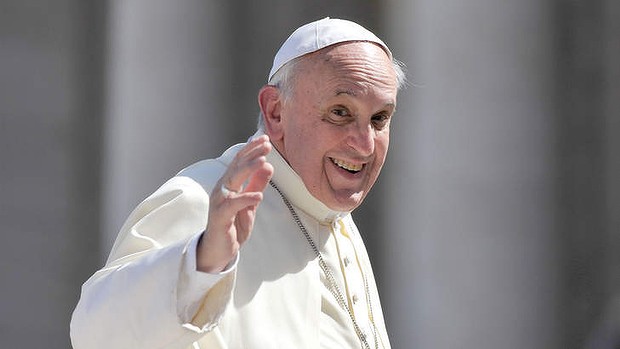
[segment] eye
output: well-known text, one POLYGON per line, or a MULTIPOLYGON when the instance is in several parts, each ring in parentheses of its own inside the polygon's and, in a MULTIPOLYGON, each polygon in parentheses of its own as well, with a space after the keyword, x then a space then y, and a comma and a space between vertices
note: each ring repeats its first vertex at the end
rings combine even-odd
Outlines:
POLYGON ((325 115, 324 120, 337 125, 343 125, 348 123, 355 119, 349 109, 342 105, 338 105, 331 108, 327 114, 325 115))
POLYGON ((350 115, 350 114, 347 108, 340 106, 339 107, 333 108, 331 111, 332 114, 338 117, 345 117, 350 115))
POLYGON ((371 120, 374 128, 378 130, 380 130, 384 128, 388 125, 390 120, 390 116, 386 113, 380 113, 372 116, 371 120))

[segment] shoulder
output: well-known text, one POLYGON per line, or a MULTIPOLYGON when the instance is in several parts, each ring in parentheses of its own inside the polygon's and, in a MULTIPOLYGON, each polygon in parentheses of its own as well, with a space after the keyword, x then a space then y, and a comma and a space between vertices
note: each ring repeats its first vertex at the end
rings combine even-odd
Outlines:
POLYGON ((209 195, 201 185, 191 178, 182 176, 176 176, 167 181, 148 197, 139 204, 129 216, 122 229, 129 229, 139 222, 150 221, 157 217, 166 217, 166 219, 171 219, 180 212, 179 217, 186 217, 193 212, 197 212, 199 217, 204 214, 200 213, 208 210, 209 200, 209 195))
POLYGON ((227 149, 220 157, 213 159, 202 160, 191 165, 180 171, 175 178, 186 178, 179 181, 183 182, 190 180, 199 184, 205 191, 210 192, 213 187, 226 170, 228 166, 238 151, 242 148, 244 144, 237 144, 227 149))

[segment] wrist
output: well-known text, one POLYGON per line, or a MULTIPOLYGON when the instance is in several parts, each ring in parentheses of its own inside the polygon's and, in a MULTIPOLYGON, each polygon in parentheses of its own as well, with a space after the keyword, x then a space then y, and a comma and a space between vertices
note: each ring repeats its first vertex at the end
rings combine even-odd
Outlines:
POLYGON ((223 271, 235 260, 236 252, 231 250, 230 253, 226 253, 227 248, 214 248, 214 244, 213 241, 208 241, 205 231, 200 237, 196 246, 196 270, 202 272, 215 274, 223 271))

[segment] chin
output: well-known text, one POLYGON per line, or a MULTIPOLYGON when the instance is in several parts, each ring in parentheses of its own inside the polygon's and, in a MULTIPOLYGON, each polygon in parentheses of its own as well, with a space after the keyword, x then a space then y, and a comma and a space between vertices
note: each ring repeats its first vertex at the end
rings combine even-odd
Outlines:
POLYGON ((326 204, 330 209, 338 211, 352 211, 356 208, 362 203, 365 196, 361 193, 354 193, 344 197, 333 197, 329 204, 326 204))

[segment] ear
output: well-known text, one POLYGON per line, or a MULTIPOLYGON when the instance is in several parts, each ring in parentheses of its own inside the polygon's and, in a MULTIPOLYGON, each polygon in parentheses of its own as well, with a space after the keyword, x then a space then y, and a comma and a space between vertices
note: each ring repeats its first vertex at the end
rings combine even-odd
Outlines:
POLYGON ((265 85, 259 90, 258 97, 258 101, 260 109, 261 110, 266 133, 270 138, 272 142, 277 142, 283 138, 283 128, 281 115, 282 105, 282 98, 279 90, 276 86, 265 85))

